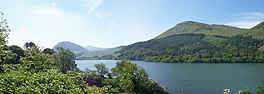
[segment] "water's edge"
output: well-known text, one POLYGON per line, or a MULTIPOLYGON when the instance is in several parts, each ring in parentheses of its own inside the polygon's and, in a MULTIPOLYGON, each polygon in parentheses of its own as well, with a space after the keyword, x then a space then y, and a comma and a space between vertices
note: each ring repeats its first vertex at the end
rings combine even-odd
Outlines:
MULTIPOLYGON (((245 89, 249 90, 254 93, 255 93, 259 85, 264 84, 264 63, 162 63, 156 62, 134 61, 130 62, 135 63, 144 68, 149 74, 150 79, 156 80, 163 86, 168 87, 168 91, 172 93, 184 92, 188 94, 191 93, 200 94, 204 93, 222 94, 224 88, 230 88, 232 93, 234 93, 240 89, 245 89)), ((95 70, 94 64, 100 63, 104 63, 109 68, 113 68, 117 62, 123 60, 76 60, 77 65, 82 71, 86 68, 93 70, 95 70)))

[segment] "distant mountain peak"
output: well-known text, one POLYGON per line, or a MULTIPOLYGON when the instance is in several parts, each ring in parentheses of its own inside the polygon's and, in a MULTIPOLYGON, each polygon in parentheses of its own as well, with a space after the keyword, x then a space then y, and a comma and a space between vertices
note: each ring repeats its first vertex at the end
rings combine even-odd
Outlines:
POLYGON ((184 24, 206 24, 204 23, 193 21, 185 21, 180 23, 177 25, 184 24))
POLYGON ((67 43, 75 44, 75 43, 68 41, 61 41, 63 42, 59 42, 58 44, 62 44, 67 43))
POLYGON ((58 47, 62 47, 68 49, 72 51, 76 54, 87 52, 87 50, 81 46, 77 44, 73 43, 69 41, 62 41, 64 42, 60 42, 52 48, 56 51, 57 46, 58 47))

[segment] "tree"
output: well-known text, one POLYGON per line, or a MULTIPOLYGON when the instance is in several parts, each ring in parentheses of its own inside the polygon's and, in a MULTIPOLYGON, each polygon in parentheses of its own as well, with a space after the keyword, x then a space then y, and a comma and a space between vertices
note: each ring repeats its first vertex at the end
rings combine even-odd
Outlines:
POLYGON ((16 45, 12 45, 8 47, 8 49, 19 56, 23 57, 24 55, 24 50, 20 47, 16 45))
POLYGON ((53 55, 45 54, 40 51, 42 50, 38 48, 40 47, 34 46, 31 47, 33 48, 27 49, 25 51, 25 57, 22 57, 20 61, 21 61, 22 69, 26 71, 29 71, 33 73, 39 72, 46 71, 49 69, 57 68, 57 66, 55 58, 54 59, 53 55))
POLYGON ((0 72, 4 71, 3 70, 3 68, 2 68, 4 61, 3 63, 3 59, 5 56, 6 55, 4 50, 7 40, 8 35, 11 30, 10 29, 5 18, 4 17, 4 12, 3 14, 0 10, 0 72))
POLYGON ((10 30, 11 31, 5 18, 4 17, 4 12, 3 14, 0 10, 0 45, 2 46, 6 44, 8 35, 9 35, 10 30))
POLYGON ((103 76, 104 75, 108 73, 108 69, 105 64, 101 63, 102 64, 96 64, 93 66, 95 66, 97 70, 97 74, 98 73, 103 76))
POLYGON ((77 65, 75 63, 75 54, 71 51, 68 49, 66 49, 62 47, 58 47, 56 48, 58 52, 59 53, 55 54, 55 58, 57 62, 59 68, 62 73, 66 73, 68 71, 73 71, 78 70, 77 65))
POLYGON ((5 64, 18 64, 19 62, 18 55, 10 51, 5 51, 5 53, 3 57, 2 58, 2 63, 5 64))
POLYGON ((8 52, 9 52, 14 55, 13 56, 12 60, 9 60, 10 63, 15 64, 19 64, 20 62, 20 58, 23 57, 24 57, 24 50, 20 47, 16 45, 12 45, 8 47, 8 52))
POLYGON ((32 47, 36 47, 35 43, 31 42, 26 42, 24 45, 25 48, 27 49, 31 49, 32 47))
POLYGON ((158 94, 162 94, 167 93, 164 88, 158 85, 155 81, 151 80, 148 79, 148 75, 146 71, 141 67, 128 61, 120 61, 122 62, 117 62, 116 67, 111 69, 113 73, 116 77, 116 80, 120 89, 121 92, 130 93, 134 93, 153 94, 157 93, 158 94))
POLYGON ((45 48, 42 52, 46 54, 50 54, 50 55, 56 52, 54 50, 49 48, 45 48))

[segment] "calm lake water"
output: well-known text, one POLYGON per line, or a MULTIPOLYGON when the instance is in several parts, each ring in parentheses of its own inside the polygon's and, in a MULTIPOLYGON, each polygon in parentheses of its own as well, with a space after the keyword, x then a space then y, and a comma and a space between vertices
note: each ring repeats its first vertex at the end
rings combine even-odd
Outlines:
MULTIPOLYGON (((169 93, 174 93, 195 94, 222 94, 224 88, 229 88, 233 94, 240 89, 245 89, 249 90, 255 94, 257 88, 262 84, 264 84, 264 64, 241 64, 243 63, 233 64, 193 64, 159 63, 139 61, 132 61, 130 62, 135 63, 144 68, 149 74, 150 79, 156 80, 163 86, 167 86, 169 93)), ((117 60, 76 60, 77 67, 83 70, 86 68, 93 70, 95 70, 94 64, 100 63, 104 63, 109 68, 115 67, 117 60)))

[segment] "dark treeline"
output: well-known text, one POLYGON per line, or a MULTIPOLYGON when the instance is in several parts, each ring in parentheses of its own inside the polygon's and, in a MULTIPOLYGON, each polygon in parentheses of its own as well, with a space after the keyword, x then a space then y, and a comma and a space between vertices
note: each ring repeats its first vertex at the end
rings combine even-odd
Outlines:
POLYGON ((264 44, 263 40, 253 38, 250 36, 246 36, 238 35, 230 37, 215 36, 211 35, 197 34, 177 34, 179 35, 170 36, 165 38, 149 40, 150 41, 136 43, 129 46, 127 46, 117 53, 119 53, 118 59, 137 60, 142 60, 155 62, 176 63, 264 63, 264 52, 257 50, 264 44))

